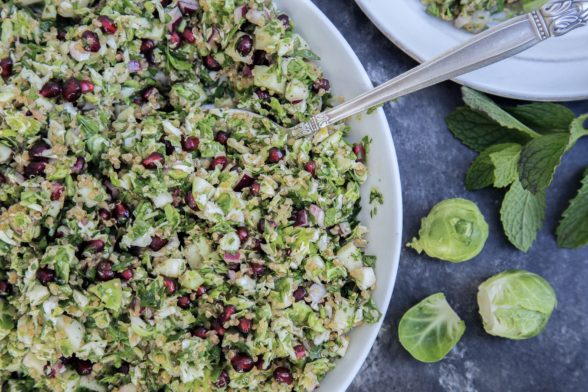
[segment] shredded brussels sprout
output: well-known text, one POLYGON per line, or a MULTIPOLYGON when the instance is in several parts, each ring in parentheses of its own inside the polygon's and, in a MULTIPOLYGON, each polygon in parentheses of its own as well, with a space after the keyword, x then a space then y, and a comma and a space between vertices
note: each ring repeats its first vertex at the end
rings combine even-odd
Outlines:
POLYGON ((201 1, 119 0, 10 0, 0 5, 0 372, 0 390, 84 391, 211 391, 215 390, 312 391, 348 348, 348 331, 364 322, 375 323, 381 316, 370 296, 375 283, 374 258, 364 254, 366 228, 357 221, 361 185, 366 178, 365 145, 346 142, 347 126, 324 128, 311 139, 292 140, 272 127, 270 121, 223 115, 223 111, 201 111, 202 105, 246 108, 289 127, 326 108, 331 85, 314 62, 318 58, 295 31, 291 20, 265 0, 201 1))

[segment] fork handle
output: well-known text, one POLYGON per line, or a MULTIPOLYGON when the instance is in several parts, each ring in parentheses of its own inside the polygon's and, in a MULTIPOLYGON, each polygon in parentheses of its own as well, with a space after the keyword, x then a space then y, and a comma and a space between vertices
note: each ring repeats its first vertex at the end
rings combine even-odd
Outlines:
POLYGON ((538 10, 509 20, 474 36, 461 45, 394 78, 369 91, 313 117, 308 121, 292 128, 293 137, 301 137, 310 135, 322 128, 399 97, 480 68, 509 57, 527 49, 548 38, 562 35, 578 27, 586 25, 588 21, 588 0, 559 0, 548 3, 538 10))

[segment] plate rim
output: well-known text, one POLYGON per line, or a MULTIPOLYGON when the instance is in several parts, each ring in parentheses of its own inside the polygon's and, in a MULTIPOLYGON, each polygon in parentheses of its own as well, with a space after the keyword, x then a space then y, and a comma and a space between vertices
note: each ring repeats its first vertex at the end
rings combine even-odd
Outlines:
MULTIPOLYGON (((460 85, 470 87, 482 92, 511 99, 532 101, 551 102, 560 102, 588 100, 588 92, 584 95, 566 96, 568 95, 556 96, 536 96, 523 93, 517 93, 497 87, 490 88, 480 83, 473 81, 464 81, 463 76, 450 80, 460 85)), ((390 41, 415 61, 421 63, 425 60, 408 47, 401 42, 403 41, 391 31, 381 24, 368 6, 369 0, 354 0, 357 5, 368 18, 375 27, 390 41)), ((416 0, 405 0, 408 1, 418 1, 416 0)))

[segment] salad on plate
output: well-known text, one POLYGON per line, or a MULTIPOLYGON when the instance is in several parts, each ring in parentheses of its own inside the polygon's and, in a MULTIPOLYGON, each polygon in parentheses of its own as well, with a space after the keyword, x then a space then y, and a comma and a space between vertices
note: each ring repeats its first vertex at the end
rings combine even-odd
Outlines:
POLYGON ((357 221, 361 183, 366 179, 368 142, 352 144, 344 139, 349 128, 343 125, 323 129, 311 139, 292 140, 266 120, 238 117, 217 109, 203 110, 203 105, 244 108, 290 127, 328 106, 330 84, 314 61, 318 59, 294 28, 289 17, 276 11, 269 1, 123 0, 10 0, 0 5, 0 309, 0 389, 14 391, 213 391, 217 390, 312 391, 346 351, 349 330, 365 322, 374 323, 381 317, 370 296, 375 283, 374 258, 364 253, 366 228, 357 221))

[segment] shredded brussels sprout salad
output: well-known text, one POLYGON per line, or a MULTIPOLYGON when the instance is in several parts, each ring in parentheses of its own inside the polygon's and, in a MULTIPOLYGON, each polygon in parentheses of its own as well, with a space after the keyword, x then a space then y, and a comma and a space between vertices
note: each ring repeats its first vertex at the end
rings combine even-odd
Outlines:
POLYGON ((381 315, 370 297, 375 281, 373 257, 364 254, 366 228, 357 221, 361 183, 366 179, 366 142, 353 145, 343 138, 349 130, 344 125, 322 130, 311 139, 292 140, 272 128, 269 121, 245 119, 199 108, 205 104, 249 109, 288 126, 324 109, 331 86, 313 61, 318 58, 294 31, 290 19, 263 0, 147 0, 10 0, 0 5, 0 389, 12 391, 212 391, 216 390, 313 391, 349 345, 347 333, 358 324, 376 322, 381 315))

